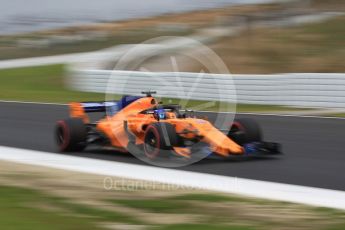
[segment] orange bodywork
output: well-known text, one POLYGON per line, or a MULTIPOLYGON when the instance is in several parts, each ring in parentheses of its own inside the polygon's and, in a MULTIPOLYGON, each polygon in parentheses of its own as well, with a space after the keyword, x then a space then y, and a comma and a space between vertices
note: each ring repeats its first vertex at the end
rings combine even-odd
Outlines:
MULTIPOLYGON (((104 134, 110 141, 112 146, 126 150, 129 140, 128 132, 134 135, 136 144, 143 144, 145 131, 146 127, 151 124, 158 122, 153 114, 143 114, 140 112, 154 107, 158 105, 156 101, 153 97, 143 97, 133 102, 112 116, 107 116, 96 123, 96 128, 99 132, 104 134)), ((240 155, 244 153, 244 148, 236 143, 219 130, 213 126, 210 122, 205 119, 192 118, 177 118, 174 113, 167 113, 167 119, 158 121, 161 122, 167 122, 174 125, 177 134, 185 138, 201 137, 200 141, 208 144, 213 152, 219 155, 226 157, 230 154, 240 155)), ((70 116, 74 118, 81 118, 85 123, 89 123, 89 117, 85 112, 81 103, 70 103, 70 116)), ((187 157, 191 154, 188 149, 180 147, 174 147, 175 152, 179 155, 187 157)))

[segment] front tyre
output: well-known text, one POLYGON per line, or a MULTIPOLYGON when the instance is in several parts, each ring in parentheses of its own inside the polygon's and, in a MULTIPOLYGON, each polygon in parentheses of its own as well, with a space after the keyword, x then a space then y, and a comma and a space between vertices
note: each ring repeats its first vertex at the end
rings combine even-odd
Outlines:
POLYGON ((58 146, 60 152, 62 152, 83 151, 86 146, 87 130, 85 125, 82 119, 74 118, 69 118, 71 119, 62 120, 58 121, 56 125, 55 132, 55 139, 58 146))
POLYGON ((178 143, 178 137, 176 133, 175 128, 172 124, 168 123, 162 123, 154 123, 148 126, 145 131, 144 144, 144 154, 150 159, 154 159, 158 157, 159 156, 163 157, 164 156, 169 156, 170 152, 173 148, 174 145, 175 147, 178 143))
POLYGON ((228 137, 235 141, 237 144, 242 145, 249 143, 256 142, 262 142, 262 134, 261 129, 259 125, 255 120, 246 118, 242 118, 244 119, 238 119, 234 121, 228 133, 228 137))

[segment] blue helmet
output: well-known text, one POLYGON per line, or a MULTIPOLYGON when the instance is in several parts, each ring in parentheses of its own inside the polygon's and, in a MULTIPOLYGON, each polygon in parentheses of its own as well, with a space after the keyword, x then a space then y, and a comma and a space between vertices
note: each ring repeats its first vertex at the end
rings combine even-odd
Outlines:
POLYGON ((166 119, 166 113, 164 109, 158 109, 153 112, 157 115, 157 117, 160 119, 166 119))

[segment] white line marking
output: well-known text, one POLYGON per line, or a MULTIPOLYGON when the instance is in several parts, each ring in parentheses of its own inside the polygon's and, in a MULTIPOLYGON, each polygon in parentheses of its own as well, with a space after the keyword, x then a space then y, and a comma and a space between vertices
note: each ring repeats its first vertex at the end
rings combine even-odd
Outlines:
POLYGON ((66 155, 13 148, 0 146, 0 160, 9 161, 19 163, 34 165, 94 174, 135 179, 150 181, 188 187, 189 188, 197 188, 215 191, 238 194, 253 197, 305 204, 315 206, 319 206, 345 210, 345 192, 327 189, 316 188, 278 183, 214 175, 184 171, 180 170, 130 164, 78 157, 66 155))

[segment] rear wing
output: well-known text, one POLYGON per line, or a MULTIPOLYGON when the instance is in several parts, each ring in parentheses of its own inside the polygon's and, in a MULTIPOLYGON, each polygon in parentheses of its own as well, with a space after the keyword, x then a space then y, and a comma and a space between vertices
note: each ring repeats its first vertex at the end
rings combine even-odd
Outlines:
POLYGON ((114 101, 115 102, 92 102, 70 103, 69 106, 70 112, 70 116, 73 118, 78 118, 83 119, 84 123, 90 123, 90 120, 88 115, 86 114, 88 113, 105 112, 103 113, 107 112, 110 114, 114 114, 119 111, 119 103, 114 101))
POLYGON ((118 110, 118 102, 83 102, 79 104, 83 107, 85 113, 100 112, 105 112, 108 110, 114 110, 112 109, 118 110))
POLYGON ((124 108, 128 105, 141 98, 143 97, 139 96, 131 96, 125 95, 127 96, 124 96, 118 101, 95 102, 84 102, 80 103, 86 113, 99 112, 109 112, 113 114, 124 108))
POLYGON ((141 98, 143 97, 138 96, 124 96, 118 101, 96 102, 87 102, 71 103, 69 104, 70 112, 70 116, 74 118, 79 118, 83 119, 85 123, 89 123, 89 118, 86 113, 105 112, 109 115, 113 115, 115 114, 124 108, 128 105, 141 98))

